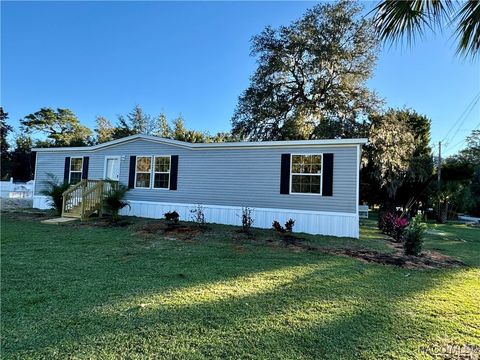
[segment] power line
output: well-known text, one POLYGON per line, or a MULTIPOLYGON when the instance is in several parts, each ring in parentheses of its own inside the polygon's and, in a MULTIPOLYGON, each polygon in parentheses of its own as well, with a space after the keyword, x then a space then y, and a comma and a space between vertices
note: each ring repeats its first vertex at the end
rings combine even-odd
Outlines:
MULTIPOLYGON (((460 147, 463 146, 464 142, 465 144, 467 140, 467 137, 464 138, 464 139, 457 143, 458 144, 453 145, 453 149, 454 148, 458 146, 460 147)), ((479 123, 472 129, 473 130, 471 131, 476 130, 480 128, 480 123, 479 123)))
POLYGON ((441 142, 446 143, 444 142, 448 143, 444 146, 447 146, 450 141, 455 137, 465 121, 480 99, 480 92, 476 94, 472 100, 467 106, 458 119, 457 119, 441 141, 441 142), (457 126, 457 130, 455 132, 454 136, 450 137, 449 135, 457 126), (449 141, 445 141, 447 140, 447 137, 449 141))
POLYGON ((473 110, 480 99, 480 97, 477 97, 476 101, 472 105, 462 121, 457 128, 457 129, 454 134, 451 138, 450 141, 453 141, 463 125, 468 118, 470 114, 473 110))

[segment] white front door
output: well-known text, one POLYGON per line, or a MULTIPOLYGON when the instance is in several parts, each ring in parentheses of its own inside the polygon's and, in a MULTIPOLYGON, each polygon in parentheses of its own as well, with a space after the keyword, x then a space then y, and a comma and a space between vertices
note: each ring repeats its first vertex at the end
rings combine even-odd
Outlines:
POLYGON ((119 180, 120 170, 120 158, 118 157, 106 157, 105 162, 105 179, 110 180, 118 181, 119 180))

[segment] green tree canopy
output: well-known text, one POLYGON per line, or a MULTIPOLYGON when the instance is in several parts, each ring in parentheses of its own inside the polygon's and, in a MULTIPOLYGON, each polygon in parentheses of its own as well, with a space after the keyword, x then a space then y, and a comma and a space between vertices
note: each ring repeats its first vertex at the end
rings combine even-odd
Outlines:
POLYGON ((165 114, 161 112, 158 116, 153 116, 145 112, 139 105, 135 105, 133 109, 126 115, 120 115, 116 124, 114 125, 107 119, 102 116, 97 116, 95 130, 97 143, 101 143, 115 139, 137 134, 144 134, 193 143, 208 142, 215 142, 238 141, 238 139, 229 133, 218 133, 212 137, 209 133, 186 128, 184 118, 180 115, 169 122, 165 114))
POLYGON ((388 200, 395 200, 395 205, 400 206, 414 205, 415 208, 419 200, 425 205, 428 199, 425 190, 433 175, 433 165, 432 152, 430 146, 430 131, 431 121, 426 116, 422 115, 411 109, 390 109, 384 114, 371 117, 370 142, 364 153, 365 160, 361 175, 362 200, 372 203, 383 203, 388 200))
POLYGON ((371 126, 369 144, 368 148, 370 160, 373 165, 373 173, 382 187, 386 189, 390 199, 395 199, 397 191, 403 184, 407 178, 411 169, 412 160, 414 156, 416 148, 416 143, 415 136, 408 122, 404 120, 403 114, 391 109, 384 114, 375 116, 371 118, 371 126))
POLYGON ((476 165, 476 167, 480 167, 480 129, 474 129, 471 133, 466 139, 466 147, 460 151, 460 156, 469 162, 476 165))
POLYGON ((274 29, 268 26, 262 33, 252 38, 252 55, 258 57, 258 67, 251 79, 250 85, 240 97, 232 120, 233 134, 254 140, 302 139, 340 137, 351 137, 357 135, 359 126, 358 120, 376 109, 379 101, 374 93, 367 88, 366 82, 372 74, 377 57, 377 38, 370 21, 361 16, 362 8, 356 2, 341 1, 336 3, 319 4, 308 10, 304 16, 290 25, 274 29))
POLYGON ((78 119, 72 111, 68 109, 63 109, 59 108, 55 110, 51 108, 43 108, 32 114, 27 115, 24 119, 20 120, 21 126, 25 133, 37 132, 45 135, 47 140, 42 144, 45 146, 79 146, 88 145, 91 141, 90 137, 93 133, 90 129, 82 125, 78 119))
POLYGON ((9 144, 7 138, 9 134, 13 130, 11 126, 7 124, 6 120, 8 119, 8 113, 4 112, 3 107, 0 107, 0 137, 1 157, 0 162, 1 160, 1 179, 8 179, 11 175, 11 158, 9 150, 9 144))
POLYGON ((115 139, 137 134, 141 134, 152 135, 155 130, 152 125, 152 119, 150 115, 144 112, 142 108, 138 105, 135 105, 131 112, 126 115, 122 115, 118 116, 118 121, 116 126, 113 132, 113 138, 115 139))
POLYGON ((114 134, 115 128, 109 120, 102 116, 97 116, 95 121, 96 123, 95 131, 96 135, 96 143, 103 143, 108 141, 113 140, 113 136, 114 134))

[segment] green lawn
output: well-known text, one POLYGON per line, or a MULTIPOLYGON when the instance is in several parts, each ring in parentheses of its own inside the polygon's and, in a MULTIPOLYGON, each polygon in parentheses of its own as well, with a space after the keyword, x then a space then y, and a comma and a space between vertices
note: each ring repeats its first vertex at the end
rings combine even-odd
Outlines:
MULTIPOLYGON (((480 350, 480 230, 460 225, 430 226, 426 247, 440 251, 464 261, 468 267, 439 270, 409 270, 391 266, 364 263, 354 259, 311 251, 298 251, 274 245, 266 240, 274 237, 271 231, 257 230, 255 239, 243 238, 233 227, 217 226, 193 239, 183 240, 139 233, 139 225, 115 229, 78 225, 48 225, 4 215, 2 219, 1 250, 1 308, 2 358, 61 359, 69 358, 134 359, 153 358, 190 359, 213 358, 337 359, 430 358, 449 345, 480 350)), ((340 246, 359 247, 390 251, 376 230, 372 220, 362 225, 362 240, 357 240, 307 236, 308 240, 327 247, 340 246)))

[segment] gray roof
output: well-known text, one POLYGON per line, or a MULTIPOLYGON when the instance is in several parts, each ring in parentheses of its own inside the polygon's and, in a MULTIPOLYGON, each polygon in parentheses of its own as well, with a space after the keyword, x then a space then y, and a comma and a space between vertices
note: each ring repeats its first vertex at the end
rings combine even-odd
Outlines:
POLYGON ((303 140, 279 141, 239 142, 205 143, 192 143, 164 138, 161 137, 139 134, 134 135, 92 146, 76 147, 60 147, 34 148, 31 150, 39 152, 46 152, 83 151, 94 151, 108 147, 133 141, 139 139, 186 148, 194 150, 207 149, 249 148, 266 147, 279 147, 302 146, 334 146, 357 145, 362 145, 367 143, 368 139, 364 138, 342 139, 303 140))

